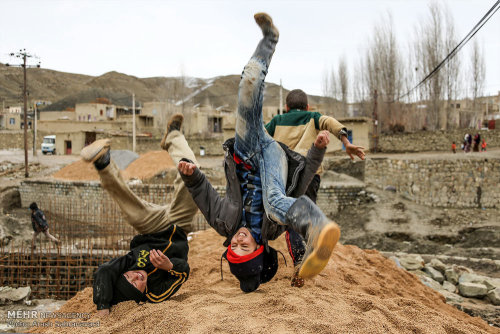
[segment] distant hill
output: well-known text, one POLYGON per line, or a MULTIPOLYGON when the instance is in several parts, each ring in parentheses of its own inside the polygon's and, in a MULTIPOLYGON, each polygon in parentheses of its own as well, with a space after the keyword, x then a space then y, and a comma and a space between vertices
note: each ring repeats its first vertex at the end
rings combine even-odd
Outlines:
MULTIPOLYGON (((140 78, 113 71, 109 72, 97 77, 56 71, 40 68, 28 69, 28 88, 30 101, 40 100, 53 102, 42 110, 63 110, 74 107, 76 103, 92 102, 97 98, 108 98, 113 104, 132 106, 132 93, 135 94, 137 104, 154 101, 169 101, 180 105, 184 102, 189 106, 208 102, 213 108, 224 107, 233 111, 237 104, 237 94, 240 75, 231 75, 205 79, 190 77, 162 77, 140 78)), ((0 63, 0 100, 5 101, 5 105, 19 105, 22 100, 23 73, 21 68, 8 67, 0 63)), ((272 83, 267 83, 265 92, 264 105, 279 106, 279 86, 272 83)), ((310 104, 319 104, 322 97, 316 96, 309 96, 310 104)), ((283 99, 289 91, 284 89, 283 99)))

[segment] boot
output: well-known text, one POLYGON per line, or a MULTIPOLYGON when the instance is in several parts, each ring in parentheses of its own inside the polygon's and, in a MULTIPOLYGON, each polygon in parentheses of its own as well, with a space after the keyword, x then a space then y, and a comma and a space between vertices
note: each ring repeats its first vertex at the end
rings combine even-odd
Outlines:
POLYGON ((175 131, 180 131, 184 118, 184 117, 181 113, 177 113, 173 115, 172 115, 168 122, 167 127, 167 129, 160 144, 160 145, 163 150, 168 150, 170 143, 167 143, 167 137, 170 132, 175 131))
POLYGON ((305 255, 299 270, 298 276, 302 278, 312 278, 321 272, 327 264, 335 246, 340 237, 340 229, 337 224, 329 220, 313 202, 306 196, 300 196, 289 209, 286 214, 286 224, 304 237, 307 241, 305 255))
POLYGON ((93 162, 95 166, 98 170, 101 170, 108 166, 110 162, 110 139, 102 139, 98 140, 82 149, 80 154, 83 159, 88 162, 93 162))
POLYGON ((254 15, 254 19, 261 29, 264 37, 259 43, 252 57, 253 58, 257 58, 262 60, 266 63, 267 67, 269 66, 273 53, 274 55, 275 48, 279 38, 279 33, 278 29, 274 25, 272 19, 268 14, 264 13, 258 13, 254 15))

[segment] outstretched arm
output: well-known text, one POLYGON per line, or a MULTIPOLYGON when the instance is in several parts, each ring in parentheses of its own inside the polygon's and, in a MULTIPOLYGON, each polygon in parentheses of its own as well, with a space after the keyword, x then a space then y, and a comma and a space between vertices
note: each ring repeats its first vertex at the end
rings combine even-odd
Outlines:
POLYGON ((222 213, 230 214, 235 212, 236 210, 235 204, 225 197, 223 199, 206 178, 204 174, 193 163, 185 161, 180 161, 178 167, 179 172, 194 201, 206 219, 209 225, 215 229, 221 236, 228 236, 233 231, 228 231, 226 227, 225 220, 226 217, 222 217, 222 213))
POLYGON ((365 158, 364 147, 354 145, 349 142, 347 136, 343 135, 342 135, 341 139, 340 139, 344 145, 346 149, 346 152, 353 161, 354 159, 354 155, 359 157, 362 160, 366 159, 365 158))
POLYGON ((358 156, 361 160, 365 159, 364 147, 354 145, 349 142, 345 132, 346 128, 339 122, 335 118, 327 116, 322 115, 319 119, 319 129, 328 131, 338 138, 344 145, 346 149, 346 153, 349 155, 352 160, 354 160, 354 156, 358 156))

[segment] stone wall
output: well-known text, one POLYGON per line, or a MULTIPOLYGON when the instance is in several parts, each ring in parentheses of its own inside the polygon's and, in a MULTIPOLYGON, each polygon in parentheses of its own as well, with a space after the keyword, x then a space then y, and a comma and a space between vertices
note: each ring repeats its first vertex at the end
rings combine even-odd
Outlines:
MULTIPOLYGON (((74 182, 35 180, 26 180, 21 183, 19 190, 23 207, 27 207, 31 202, 37 202, 40 208, 47 212, 48 219, 56 221, 54 228, 62 234, 70 234, 81 237, 89 233, 94 233, 98 235, 112 232, 125 238, 134 232, 123 221, 119 209, 107 192, 102 189, 99 182, 74 182), (101 226, 104 221, 106 226, 101 226)), ((321 186, 318 196, 318 205, 328 215, 333 215, 343 208, 357 203, 359 191, 365 190, 363 185, 345 185, 336 184, 332 185, 321 186)), ((149 202, 162 205, 172 202, 173 185, 157 184, 131 184, 129 188, 141 198, 149 202)), ((200 215, 194 218, 195 229, 204 229, 208 227, 200 215)), ((221 196, 225 196, 225 186, 216 186, 215 188, 221 196)))
POLYGON ((453 130, 439 131, 421 131, 413 133, 405 133, 390 135, 381 135, 379 138, 378 151, 383 152, 394 153, 434 151, 451 151, 451 145, 454 140, 459 151, 460 146, 466 133, 474 134, 479 133, 486 141, 488 148, 496 147, 500 147, 500 129, 490 130, 458 129, 453 130))
POLYGON ((500 207, 500 192, 498 192, 498 185, 500 178, 500 159, 488 159, 471 156, 467 158, 441 159, 437 158, 431 159, 399 159, 379 158, 367 159, 365 165, 365 182, 382 189, 388 186, 394 186, 397 192, 418 203, 429 206, 467 208, 475 207, 496 208, 500 207))
MULTIPOLYGON (((24 130, 2 130, 0 133, 0 150, 17 149, 24 149, 24 130)), ((28 129, 28 135, 27 142, 29 150, 32 150, 32 146, 33 140, 32 130, 28 129)), ((44 133, 38 132, 37 135, 37 144, 39 150, 40 146, 43 139, 44 133)))

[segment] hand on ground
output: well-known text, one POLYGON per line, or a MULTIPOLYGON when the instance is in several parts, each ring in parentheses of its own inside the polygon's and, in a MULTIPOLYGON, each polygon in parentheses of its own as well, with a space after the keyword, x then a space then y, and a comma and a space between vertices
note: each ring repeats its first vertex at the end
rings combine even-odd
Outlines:
POLYGON ((329 132, 326 130, 320 131, 315 141, 314 146, 320 149, 324 149, 328 144, 330 140, 329 139, 329 132))
POLYGON ((180 161, 178 165, 178 169, 180 173, 187 176, 191 176, 193 173, 196 167, 196 165, 195 164, 184 161, 180 161))
POLYGON ((160 251, 158 250, 152 249, 150 253, 150 262, 157 268, 167 271, 171 270, 173 267, 173 265, 167 256, 160 251))
POLYGON ((346 152, 350 157, 353 161, 354 159, 354 155, 359 157, 362 160, 366 159, 365 158, 364 147, 354 145, 350 143, 349 142, 346 146, 346 152))

